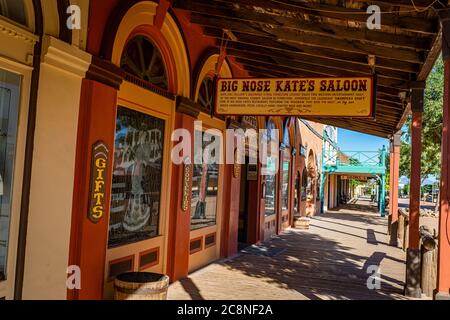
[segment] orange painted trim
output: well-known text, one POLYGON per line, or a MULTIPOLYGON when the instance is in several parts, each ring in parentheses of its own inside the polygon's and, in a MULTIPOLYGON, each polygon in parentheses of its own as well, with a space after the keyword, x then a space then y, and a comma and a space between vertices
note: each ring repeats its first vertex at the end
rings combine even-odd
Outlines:
MULTIPOLYGON (((184 170, 184 165, 178 165, 172 164, 172 177, 170 187, 171 198, 169 220, 168 248, 167 253, 167 272, 172 282, 187 277, 189 268, 190 244, 191 207, 189 204, 187 211, 182 211, 184 170)), ((182 128, 189 131, 193 136, 194 132, 194 118, 180 113, 176 113, 175 118, 175 128, 182 128)), ((194 147, 192 143, 191 150, 191 155, 194 155, 194 147)), ((191 203, 192 194, 190 191, 189 196, 189 203, 191 203)), ((189 190, 192 190, 192 186, 193 180, 191 179, 189 190)), ((191 175, 193 171, 193 167, 191 164, 191 175)))
POLYGON ((81 290, 68 290, 67 295, 68 300, 81 300, 102 299, 103 295, 105 276, 106 251, 108 235, 108 216, 103 217, 97 224, 93 224, 87 217, 90 182, 90 173, 92 145, 99 140, 104 141, 110 151, 110 158, 107 170, 107 182, 105 186, 106 194, 105 201, 106 205, 105 212, 109 212, 111 195, 112 174, 117 104, 117 90, 95 81, 84 79, 82 82, 76 157, 71 228, 71 232, 68 265, 78 265, 82 270, 90 270, 83 273, 82 286, 81 290), (100 114, 102 121, 97 121, 100 114))
POLYGON ((444 91, 443 114, 442 156, 441 171, 440 203, 439 224, 438 268, 437 275, 437 291, 443 293, 450 294, 450 209, 449 205, 450 197, 450 173, 449 169, 450 163, 450 56, 444 60, 444 91))
POLYGON ((139 253, 139 266, 138 270, 141 271, 148 269, 159 264, 160 262, 160 248, 158 247, 156 248, 150 249, 139 253), (148 254, 152 253, 155 252, 157 253, 157 257, 156 261, 142 266, 141 264, 141 260, 143 256, 148 254))
POLYGON ((159 0, 159 4, 156 11, 156 15, 154 19, 154 24, 156 28, 161 29, 168 11, 171 5, 171 1, 165 0, 159 0))
POLYGON ((192 243, 199 241, 200 243, 200 248, 194 249, 195 250, 190 250, 190 255, 192 255, 196 253, 200 252, 204 250, 204 247, 203 236, 201 236, 190 240, 190 247, 192 243))
POLYGON ((135 255, 130 255, 125 257, 113 260, 108 262, 108 275, 107 282, 111 282, 115 280, 115 277, 112 277, 110 276, 111 272, 111 267, 112 265, 131 260, 132 264, 131 265, 131 269, 126 271, 127 272, 132 272, 134 271, 135 263, 135 255))
POLYGON ((411 153, 411 168, 410 191, 410 200, 409 223, 409 249, 419 249, 420 243, 419 227, 420 223, 420 204, 421 182, 421 164, 422 142, 422 136, 421 132, 422 128, 422 112, 413 112, 412 129, 412 138, 411 144, 412 148, 411 153))
POLYGON ((393 160, 392 177, 392 181, 393 181, 391 193, 392 193, 392 222, 397 222, 399 217, 398 208, 399 186, 400 170, 399 172, 400 160, 400 146, 394 146, 393 160))

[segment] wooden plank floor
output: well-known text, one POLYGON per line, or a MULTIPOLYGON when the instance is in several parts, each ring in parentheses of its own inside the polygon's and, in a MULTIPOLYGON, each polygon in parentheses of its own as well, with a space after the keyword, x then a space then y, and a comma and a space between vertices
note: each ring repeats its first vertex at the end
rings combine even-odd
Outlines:
POLYGON ((184 300, 192 299, 197 300, 233 300, 322 299, 406 299, 402 294, 405 271, 405 253, 399 249, 388 246, 387 219, 379 217, 374 208, 369 206, 369 202, 360 201, 353 205, 312 218, 310 230, 289 230, 265 244, 270 250, 278 253, 275 257, 255 254, 240 254, 235 258, 212 264, 191 275, 188 279, 174 283, 169 290, 169 299, 184 300), (367 270, 372 264, 381 267, 381 290, 369 290, 367 286, 368 275, 367 270))

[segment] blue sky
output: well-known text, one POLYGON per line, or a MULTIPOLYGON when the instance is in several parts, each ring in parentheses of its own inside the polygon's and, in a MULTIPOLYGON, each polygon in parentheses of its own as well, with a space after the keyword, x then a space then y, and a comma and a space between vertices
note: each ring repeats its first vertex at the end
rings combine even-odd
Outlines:
POLYGON ((373 136, 338 128, 338 145, 342 151, 377 151, 382 148, 384 144, 389 151, 389 140, 373 136))

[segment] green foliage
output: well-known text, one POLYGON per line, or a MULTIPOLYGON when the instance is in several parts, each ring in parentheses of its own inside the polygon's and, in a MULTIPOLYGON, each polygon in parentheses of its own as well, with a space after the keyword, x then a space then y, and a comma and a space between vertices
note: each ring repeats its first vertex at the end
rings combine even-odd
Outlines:
MULTIPOLYGON (((425 101, 423 119, 422 142, 422 166, 421 175, 423 179, 431 175, 439 177, 440 173, 442 124, 443 118, 443 110, 444 67, 442 58, 439 58, 428 78, 425 93, 425 101)), ((407 130, 404 132, 401 147, 400 174, 410 177, 411 157, 411 118, 406 123, 407 130)))

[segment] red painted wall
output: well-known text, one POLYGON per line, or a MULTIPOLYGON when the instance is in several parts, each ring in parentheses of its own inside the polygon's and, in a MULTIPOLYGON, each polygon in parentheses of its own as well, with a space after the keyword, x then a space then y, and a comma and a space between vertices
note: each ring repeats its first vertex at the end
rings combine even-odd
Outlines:
POLYGON ((90 181, 91 159, 92 145, 101 140, 106 144, 110 152, 106 176, 110 179, 112 175, 112 168, 114 145, 116 110, 117 90, 94 81, 84 79, 82 84, 77 149, 76 160, 74 194, 69 265, 78 265, 82 270, 81 291, 68 291, 68 299, 101 299, 103 295, 103 285, 108 227, 108 218, 107 213, 109 212, 111 192, 111 180, 108 180, 105 186, 106 193, 105 202, 105 215, 96 225, 87 218, 90 181), (101 114, 101 121, 98 120, 101 114))
MULTIPOLYGON (((169 242, 167 259, 168 263, 168 273, 171 281, 173 281, 184 278, 188 275, 190 250, 190 228, 191 222, 190 205, 186 212, 182 211, 182 201, 183 193, 182 189, 184 178, 184 165, 173 165, 172 177, 171 184, 172 188, 171 193, 171 198, 169 224, 169 242)), ((194 132, 194 118, 183 114, 177 114, 175 128, 183 128, 189 131, 193 136, 194 132)), ((191 178, 189 191, 192 189, 192 178, 193 170, 191 165, 191 178)), ((191 157, 192 161, 194 149, 192 144, 191 157)))

